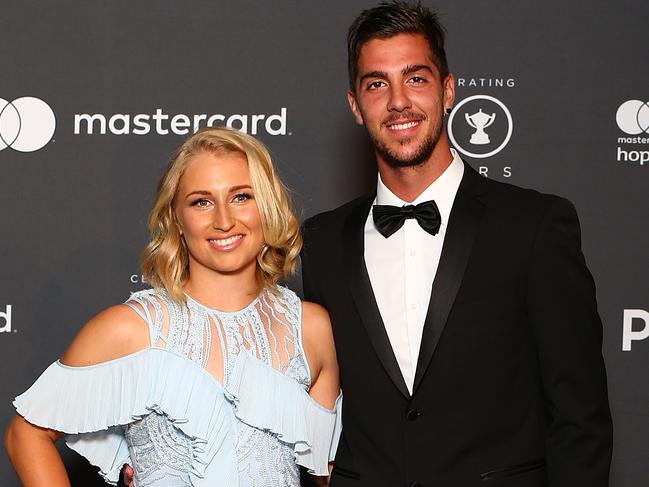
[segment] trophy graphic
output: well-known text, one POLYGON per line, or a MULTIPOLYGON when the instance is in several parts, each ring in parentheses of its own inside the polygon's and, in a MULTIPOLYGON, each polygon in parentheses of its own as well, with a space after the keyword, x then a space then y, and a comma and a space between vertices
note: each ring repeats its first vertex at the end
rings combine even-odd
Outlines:
POLYGON ((471 136, 470 143, 476 145, 482 145, 489 144, 490 140, 488 134, 483 130, 492 124, 495 118, 495 113, 488 115, 483 112, 481 107, 479 111, 471 115, 465 113, 465 119, 470 126, 476 130, 471 136))

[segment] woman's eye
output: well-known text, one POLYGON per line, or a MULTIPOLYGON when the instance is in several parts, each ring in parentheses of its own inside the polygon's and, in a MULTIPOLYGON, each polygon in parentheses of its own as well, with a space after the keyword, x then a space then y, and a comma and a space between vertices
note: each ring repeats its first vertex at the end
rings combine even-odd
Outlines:
POLYGON ((191 203, 191 206, 204 207, 208 206, 210 201, 204 198, 200 198, 195 200, 191 203))
POLYGON ((244 202, 253 198, 251 194, 247 193, 238 193, 240 194, 236 194, 233 198, 233 202, 237 202, 240 203, 244 202))

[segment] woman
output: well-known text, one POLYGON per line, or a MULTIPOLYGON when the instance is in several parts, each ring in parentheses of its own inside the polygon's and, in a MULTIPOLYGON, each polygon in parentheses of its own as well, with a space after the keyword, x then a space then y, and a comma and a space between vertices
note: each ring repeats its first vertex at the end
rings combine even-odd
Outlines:
POLYGON ((60 360, 51 365, 28 391, 14 401, 18 413, 5 435, 6 451, 25 486, 67 486, 70 482, 53 443, 65 433, 68 445, 98 466, 107 483, 116 484, 123 463, 133 465, 135 486, 299 486, 298 464, 323 477, 338 440, 340 402, 337 365, 328 314, 316 304, 301 301, 294 293, 278 284, 278 280, 293 271, 302 244, 297 222, 290 210, 286 193, 273 168, 266 147, 248 135, 227 129, 209 128, 194 134, 181 146, 161 177, 149 223, 150 241, 143 254, 143 273, 155 289, 135 293, 124 303, 107 309, 88 321, 60 360))

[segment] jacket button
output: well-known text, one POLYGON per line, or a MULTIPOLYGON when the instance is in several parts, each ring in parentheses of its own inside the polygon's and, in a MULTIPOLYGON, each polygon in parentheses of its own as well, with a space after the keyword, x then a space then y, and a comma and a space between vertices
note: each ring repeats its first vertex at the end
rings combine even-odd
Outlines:
MULTIPOLYGON (((408 421, 413 421, 417 420, 420 415, 421 417, 422 412, 420 410, 412 409, 406 413, 406 417, 408 421)), ((411 486, 416 487, 412 483, 411 486)))
POLYGON ((423 484, 421 482, 417 481, 413 481, 410 485, 409 487, 423 487, 423 484))

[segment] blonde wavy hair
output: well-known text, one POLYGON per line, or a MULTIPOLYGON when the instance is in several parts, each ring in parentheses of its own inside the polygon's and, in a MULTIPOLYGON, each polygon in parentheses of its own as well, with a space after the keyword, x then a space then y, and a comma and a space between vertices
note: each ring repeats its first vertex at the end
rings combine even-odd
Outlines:
POLYGON ((302 244, 302 239, 297 220, 292 211, 286 188, 276 174, 268 150, 262 143, 251 136, 236 130, 220 127, 202 129, 187 139, 170 160, 158 184, 154 202, 148 221, 149 241, 143 252, 141 265, 143 276, 156 288, 165 290, 171 298, 182 302, 185 298, 182 288, 189 278, 189 256, 187 247, 177 224, 175 214, 175 199, 181 178, 189 161, 198 154, 207 152, 218 156, 239 153, 246 157, 252 186, 261 219, 264 243, 257 257, 257 281, 276 292, 278 282, 294 272, 302 244))

